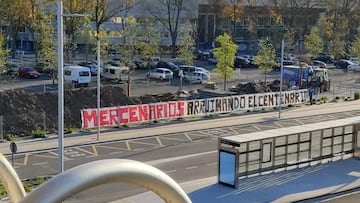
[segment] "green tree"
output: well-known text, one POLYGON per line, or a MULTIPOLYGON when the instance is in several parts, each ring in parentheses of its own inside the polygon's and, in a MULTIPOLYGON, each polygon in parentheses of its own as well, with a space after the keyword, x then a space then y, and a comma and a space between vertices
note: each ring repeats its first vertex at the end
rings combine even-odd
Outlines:
POLYGON ((304 42, 307 53, 309 58, 316 56, 323 51, 323 42, 321 37, 320 36, 320 35, 318 27, 313 27, 308 35, 305 36, 305 40, 304 42))
POLYGON ((188 27, 184 29, 183 28, 179 35, 181 39, 180 45, 179 46, 178 53, 179 57, 183 60, 184 63, 188 65, 192 65, 193 64, 194 56, 194 52, 195 41, 192 34, 191 33, 191 29, 188 25, 188 27))
MULTIPOLYGON (((84 17, 79 17, 69 16, 63 18, 64 27, 65 31, 64 50, 65 53, 64 58, 65 56, 65 61, 69 61, 70 59, 70 54, 73 54, 74 52, 77 48, 77 38, 76 34, 80 31, 81 27, 85 24, 88 19, 84 17)), ((63 0, 64 14, 83 14, 85 15, 89 13, 92 13, 94 9, 95 3, 93 0, 63 0)))
POLYGON ((279 65, 276 61, 275 59, 276 53, 275 55, 275 50, 272 45, 268 40, 260 40, 259 44, 260 48, 256 56, 255 57, 254 64, 258 66, 259 68, 264 74, 265 84, 267 80, 267 74, 272 71, 272 68, 279 65))
POLYGON ((354 57, 359 58, 360 58, 360 39, 358 36, 351 44, 350 48, 350 52, 354 57))
POLYGON ((30 16, 30 12, 29 11, 30 7, 28 1, 18 0, 0 0, 0 14, 2 18, 2 22, 6 22, 8 26, 6 31, 11 40, 10 43, 11 53, 13 58, 15 57, 16 45, 16 39, 18 39, 18 32, 25 27, 25 23, 30 16))
POLYGON ((42 20, 38 28, 38 33, 40 37, 37 43, 38 43, 39 58, 43 60, 42 61, 46 67, 46 68, 50 68, 52 73, 53 79, 53 84, 56 77, 55 73, 57 65, 56 64, 56 47, 57 47, 54 40, 53 40, 55 33, 55 31, 52 25, 52 19, 53 19, 51 15, 44 15, 42 20))
POLYGON ((214 51, 214 56, 216 57, 217 61, 216 67, 214 71, 218 74, 223 78, 224 78, 224 91, 226 91, 226 89, 227 79, 235 74, 235 72, 233 68, 234 66, 234 57, 236 53, 237 49, 237 45, 233 42, 230 36, 226 33, 222 34, 224 35, 219 35, 216 39, 216 40, 220 45, 220 47, 215 48, 214 51))
POLYGON ((130 66, 128 67, 133 68, 135 67, 129 67, 132 66, 133 57, 135 54, 135 50, 137 41, 137 37, 139 34, 139 25, 135 18, 132 16, 127 16, 123 21, 123 29, 119 32, 121 32, 122 40, 122 45, 118 51, 119 51, 120 57, 121 62, 126 66, 130 66))
POLYGON ((150 69, 151 68, 149 62, 151 61, 151 57, 158 55, 159 42, 160 42, 159 36, 155 29, 155 26, 153 22, 144 22, 144 26, 140 30, 139 35, 140 39, 136 46, 136 48, 141 56, 143 56, 143 59, 146 64, 148 64, 148 68, 150 69))
MULTIPOLYGON (((10 50, 4 49, 1 48, 0 51, 0 73, 3 73, 1 72, 6 71, 6 66, 7 58, 9 51, 10 50)), ((3 47, 6 42, 3 34, 0 33, 0 47, 3 47)))

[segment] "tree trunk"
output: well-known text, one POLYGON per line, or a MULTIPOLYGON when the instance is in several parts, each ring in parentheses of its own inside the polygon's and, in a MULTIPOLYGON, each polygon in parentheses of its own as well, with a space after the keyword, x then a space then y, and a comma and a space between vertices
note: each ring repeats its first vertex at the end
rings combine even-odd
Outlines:
POLYGON ((227 83, 227 75, 225 75, 224 80, 224 91, 226 91, 227 83))
POLYGON ((10 41, 10 45, 11 55, 14 60, 16 53, 16 39, 17 35, 16 32, 14 33, 15 32, 11 33, 11 37, 12 39, 10 41))
POLYGON ((176 58, 176 40, 172 40, 171 55, 172 58, 176 58))
POLYGON ((265 81, 264 81, 266 85, 267 77, 267 73, 265 73, 265 79, 264 77, 265 81))

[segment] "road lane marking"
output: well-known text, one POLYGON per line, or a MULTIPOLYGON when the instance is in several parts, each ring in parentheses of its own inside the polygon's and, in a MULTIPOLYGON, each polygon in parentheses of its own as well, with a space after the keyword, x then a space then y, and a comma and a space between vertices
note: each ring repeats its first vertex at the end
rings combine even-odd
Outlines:
POLYGON ((295 121, 302 125, 306 124, 305 123, 298 119, 294 119, 295 121))
POLYGON ((115 152, 108 153, 111 155, 123 153, 123 151, 117 151, 115 152))
POLYGON ((167 174, 168 173, 172 173, 177 171, 175 170, 170 170, 169 171, 165 171, 163 172, 167 174))
POLYGON ((23 164, 25 167, 28 163, 29 155, 30 154, 26 153, 24 159, 23 164))
POLYGON ((92 146, 93 152, 89 151, 79 147, 76 147, 75 149, 82 152, 89 154, 93 156, 98 156, 98 154, 96 148, 94 148, 94 145, 92 146))
POLYGON ((131 152, 131 147, 128 141, 125 141, 126 146, 129 152, 130 150, 131 152))
POLYGON ((252 125, 252 127, 253 127, 258 131, 260 131, 263 130, 255 125, 252 125))
MULTIPOLYGON (((52 158, 56 158, 57 159, 58 158, 58 154, 54 152, 50 151, 48 153, 54 155, 55 157, 52 157, 52 158)), ((71 159, 63 155, 63 158, 65 162, 66 160, 72 160, 71 159)), ((64 152, 63 153, 64 153, 64 152)), ((50 158, 51 158, 51 157, 50 158)))
POLYGON ((159 144, 155 143, 150 143, 138 141, 131 141, 130 144, 140 144, 145 145, 156 146, 159 144))
POLYGON ((159 145, 163 146, 162 142, 161 141, 157 135, 156 139, 159 144, 159 145))
POLYGON ((279 123, 280 122, 274 121, 273 123, 277 126, 281 128, 285 127, 279 123))
POLYGON ((184 131, 184 136, 190 141, 192 141, 191 137, 185 132, 184 131))
POLYGON ((234 129, 231 127, 226 128, 230 131, 231 131, 235 134, 239 134, 239 132, 238 132, 234 129))
POLYGON ((133 151, 140 151, 145 149, 143 148, 136 148, 138 149, 133 149, 133 151))
POLYGON ((102 145, 97 145, 97 147, 108 149, 123 150, 127 150, 128 152, 128 149, 119 147, 108 146, 102 145))
MULTIPOLYGON (((185 139, 181 139, 170 137, 162 137, 164 136, 160 137, 160 139, 164 139, 178 141, 189 141, 185 139)), ((176 136, 178 136, 177 134, 176 136)))
POLYGON ((199 167, 197 166, 194 166, 190 167, 186 167, 185 169, 189 170, 190 169, 194 169, 199 167))
POLYGON ((216 162, 212 162, 214 163, 210 163, 206 164, 207 166, 216 165, 218 163, 216 162))
POLYGON ((47 164, 49 162, 40 162, 38 163, 31 164, 34 166, 47 164))

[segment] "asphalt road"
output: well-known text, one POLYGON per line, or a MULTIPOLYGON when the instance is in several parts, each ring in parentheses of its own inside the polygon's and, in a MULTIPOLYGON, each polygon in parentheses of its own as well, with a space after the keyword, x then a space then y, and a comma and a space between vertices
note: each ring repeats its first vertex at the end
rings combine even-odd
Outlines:
MULTIPOLYGON (((217 172, 217 141, 219 136, 225 136, 291 126, 323 121, 343 118, 360 115, 360 111, 352 111, 333 114, 310 116, 293 119, 283 120, 270 120, 258 123, 246 124, 223 127, 210 128, 201 130, 189 131, 184 130, 184 132, 166 134, 144 138, 139 138, 128 140, 121 140, 101 143, 67 147, 64 152, 65 162, 65 168, 68 169, 78 165, 96 160, 114 158, 121 158, 137 160, 147 163, 156 167, 163 171, 180 183, 203 178, 215 176, 217 172)), ((29 152, 22 152, 15 156, 15 168, 19 175, 22 179, 40 176, 47 176, 57 173, 58 165, 57 149, 44 150, 29 152)), ((73 197, 67 202, 105 202, 122 198, 144 192, 144 189, 134 186, 126 184, 107 184, 83 192, 73 197)), ((11 156, 7 155, 7 159, 11 160, 11 156)))

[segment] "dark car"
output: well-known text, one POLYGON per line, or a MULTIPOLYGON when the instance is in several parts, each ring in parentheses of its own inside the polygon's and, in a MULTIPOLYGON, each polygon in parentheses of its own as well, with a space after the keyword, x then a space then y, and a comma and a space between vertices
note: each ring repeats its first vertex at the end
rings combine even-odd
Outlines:
POLYGON ((234 68, 254 68, 257 66, 253 64, 250 60, 245 58, 245 57, 240 56, 236 56, 234 60, 234 68))
POLYGON ((334 57, 333 57, 330 55, 322 54, 312 60, 316 60, 324 62, 328 64, 333 64, 335 61, 334 57))
POLYGON ((342 59, 340 60, 339 60, 334 63, 335 67, 340 69, 347 70, 348 66, 351 65, 355 65, 355 63, 349 60, 342 59))
POLYGON ((179 67, 173 63, 171 62, 159 61, 156 65, 155 69, 156 68, 166 68, 170 70, 174 73, 174 76, 178 77, 179 73, 179 67))
POLYGON ((36 78, 40 77, 41 74, 33 68, 31 67, 21 67, 23 68, 19 68, 19 77, 34 78, 36 78))

